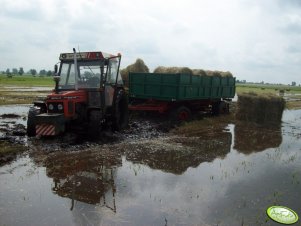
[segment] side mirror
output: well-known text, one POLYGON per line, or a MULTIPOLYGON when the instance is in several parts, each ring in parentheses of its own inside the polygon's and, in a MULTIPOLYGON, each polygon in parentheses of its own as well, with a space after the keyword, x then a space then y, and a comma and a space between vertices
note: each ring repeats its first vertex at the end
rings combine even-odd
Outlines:
POLYGON ((57 74, 58 70, 58 65, 56 63, 54 66, 54 74, 57 74))

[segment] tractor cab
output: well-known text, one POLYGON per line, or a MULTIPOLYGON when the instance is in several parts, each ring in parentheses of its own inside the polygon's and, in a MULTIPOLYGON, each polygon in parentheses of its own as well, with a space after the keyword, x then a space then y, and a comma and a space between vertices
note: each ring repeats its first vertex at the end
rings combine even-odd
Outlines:
POLYGON ((78 53, 74 56, 75 55, 71 53, 64 53, 59 56, 61 61, 58 74, 59 78, 58 89, 62 91, 67 90, 90 89, 100 88, 105 86, 107 84, 114 85, 118 84, 122 84, 122 80, 119 74, 120 58, 122 57, 119 55, 115 56, 108 54, 100 52, 87 52, 83 53, 78 53))
POLYGON ((43 103, 39 102, 34 102, 34 110, 32 123, 28 123, 28 135, 56 135, 65 131, 66 124, 89 124, 90 126, 99 128, 101 124, 105 122, 111 124, 114 129, 119 130, 123 128, 127 122, 128 113, 127 112, 127 99, 125 94, 121 77, 119 71, 121 55, 113 55, 101 52, 88 52, 76 53, 75 48, 73 53, 64 53, 60 54, 60 62, 59 67, 55 64, 55 73, 54 78, 55 84, 55 88, 52 93, 48 95, 46 99, 43 103))

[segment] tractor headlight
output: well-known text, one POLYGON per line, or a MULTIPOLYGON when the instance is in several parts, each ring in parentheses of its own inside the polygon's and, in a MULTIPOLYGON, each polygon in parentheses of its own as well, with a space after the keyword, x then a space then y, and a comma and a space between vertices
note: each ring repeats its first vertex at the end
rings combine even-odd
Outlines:
POLYGON ((53 104, 49 104, 48 108, 50 108, 48 109, 52 111, 54 108, 53 104))
POLYGON ((58 110, 61 110, 59 111, 63 110, 63 105, 62 104, 58 104, 58 110))

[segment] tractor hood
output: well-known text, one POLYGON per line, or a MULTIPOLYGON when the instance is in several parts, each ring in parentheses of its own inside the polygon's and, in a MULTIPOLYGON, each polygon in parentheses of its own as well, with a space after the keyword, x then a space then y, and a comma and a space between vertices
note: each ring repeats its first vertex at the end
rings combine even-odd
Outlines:
POLYGON ((70 91, 61 91, 58 93, 52 92, 51 94, 47 96, 47 100, 63 100, 80 99, 85 99, 87 95, 86 91, 82 90, 72 90, 70 91))

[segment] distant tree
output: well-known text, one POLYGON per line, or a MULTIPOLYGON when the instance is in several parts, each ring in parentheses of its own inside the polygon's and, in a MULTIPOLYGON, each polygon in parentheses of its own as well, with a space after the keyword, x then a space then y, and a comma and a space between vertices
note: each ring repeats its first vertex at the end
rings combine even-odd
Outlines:
POLYGON ((24 73, 24 71, 23 67, 20 67, 18 73, 21 77, 24 73))
POLYGON ((46 74, 48 76, 52 76, 52 74, 53 74, 51 70, 48 70, 46 74))
POLYGON ((38 73, 37 72, 36 69, 30 69, 30 74, 34 76, 38 73))
POLYGON ((292 83, 292 86, 296 86, 296 82, 294 80, 292 83))
POLYGON ((39 75, 43 75, 42 76, 46 75, 47 71, 45 69, 41 69, 43 70, 40 70, 39 75))
POLYGON ((17 75, 18 73, 18 72, 17 68, 13 68, 12 70, 12 74, 17 75))
POLYGON ((91 72, 87 71, 84 72, 84 77, 88 79, 92 77, 93 75, 91 72))
POLYGON ((6 74, 8 78, 9 76, 11 79, 12 75, 9 68, 6 70, 6 74))

